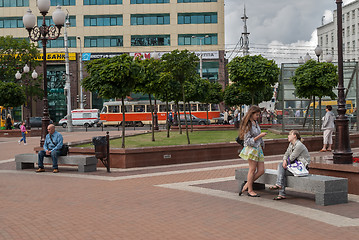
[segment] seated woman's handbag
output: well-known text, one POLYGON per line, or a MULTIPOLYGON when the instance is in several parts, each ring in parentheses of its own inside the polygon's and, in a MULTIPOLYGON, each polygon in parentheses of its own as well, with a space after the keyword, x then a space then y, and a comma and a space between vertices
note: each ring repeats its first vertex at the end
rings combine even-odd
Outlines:
POLYGON ((288 158, 287 162, 288 162, 287 166, 287 170, 291 172, 294 176, 299 176, 297 177, 305 176, 309 175, 309 171, 306 169, 305 165, 301 162, 296 160, 292 163, 290 162, 289 157, 288 158))

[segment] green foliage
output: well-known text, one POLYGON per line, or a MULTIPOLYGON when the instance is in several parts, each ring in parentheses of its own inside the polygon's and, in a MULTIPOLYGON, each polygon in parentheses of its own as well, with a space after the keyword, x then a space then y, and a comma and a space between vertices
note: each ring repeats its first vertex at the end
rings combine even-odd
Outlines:
POLYGON ((331 97, 333 99, 337 98, 333 90, 338 84, 338 79, 336 65, 335 67, 333 63, 319 62, 313 60, 309 60, 309 61, 297 68, 295 72, 295 75, 291 78, 296 89, 295 91, 295 95, 300 98, 311 98, 312 96, 316 96, 320 98, 327 96, 331 97))
POLYGON ((26 89, 27 95, 37 97, 42 97, 43 91, 41 88, 41 82, 42 78, 32 79, 31 75, 32 71, 36 67, 40 65, 40 62, 35 59, 40 53, 35 45, 23 39, 22 40, 13 38, 12 36, 0 36, 0 82, 19 82, 21 81, 24 86, 26 85, 26 89), (27 64, 31 68, 29 73, 22 73, 24 65, 27 64), (17 71, 23 74, 21 80, 17 80, 15 77, 17 71))
POLYGON ((155 60, 157 59, 149 58, 151 59, 146 59, 141 61, 141 65, 143 66, 143 70, 144 76, 141 78, 139 80, 136 84, 135 92, 139 92, 149 94, 155 94, 160 91, 161 86, 161 82, 159 81, 162 68, 162 65, 160 60, 155 60))
MULTIPOLYGON (((249 92, 241 92, 240 88, 238 87, 237 83, 234 83, 228 86, 227 86, 224 92, 224 100, 226 105, 231 106, 249 105, 252 104, 252 100, 251 95, 249 92)), ((264 101, 268 101, 272 99, 273 93, 273 89, 271 86, 267 86, 264 90, 260 92, 256 92, 254 95, 254 104, 258 104, 264 101)))
POLYGON ((220 83, 216 82, 211 82, 208 80, 207 79, 208 88, 207 92, 203 101, 203 102, 211 104, 218 104, 223 101, 223 95, 222 86, 220 83))
POLYGON ((273 60, 269 60, 265 58, 260 55, 252 56, 247 55, 243 57, 236 57, 227 65, 229 74, 231 81, 236 83, 241 92, 250 92, 252 99, 252 104, 254 104, 254 97, 255 93, 264 91, 268 87, 273 86, 278 80, 280 70, 273 60))
POLYGON ((126 54, 122 54, 122 55, 111 58, 105 58, 93 60, 87 63, 86 67, 89 74, 90 75, 83 80, 82 85, 85 89, 93 92, 97 91, 99 96, 109 99, 112 98, 119 98, 128 96, 134 89, 136 82, 140 81, 143 77, 143 67, 140 63, 140 60, 136 59, 126 54))
POLYGON ((12 107, 16 107, 20 106, 26 102, 26 98, 23 90, 22 87, 15 83, 7 82, 0 82, 0 105, 6 107, 4 108, 12 107))

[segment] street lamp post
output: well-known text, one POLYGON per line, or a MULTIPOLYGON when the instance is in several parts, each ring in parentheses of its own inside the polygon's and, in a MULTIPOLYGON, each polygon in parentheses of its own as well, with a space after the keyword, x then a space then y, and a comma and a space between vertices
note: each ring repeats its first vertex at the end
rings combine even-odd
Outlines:
POLYGON ((82 53, 82 45, 81 38, 79 37, 76 38, 79 39, 80 43, 80 109, 84 109, 83 100, 83 91, 82 87, 81 83, 82 85, 83 75, 83 70, 82 53))
POLYGON ((71 83, 70 79, 69 60, 68 41, 68 39, 67 30, 70 25, 69 18, 69 14, 67 14, 66 17, 66 21, 64 27, 64 36, 65 56, 65 75, 66 81, 65 86, 67 101, 67 130, 68 132, 72 132, 73 130, 72 118, 71 111, 71 83))
MULTIPOLYGON (((29 99, 28 96, 27 88, 28 89, 29 84, 30 83, 26 82, 25 94, 26 94, 26 129, 30 130, 31 129, 30 118, 29 99)), ((23 73, 27 73, 31 70, 30 69, 26 63, 25 66, 23 68, 23 73)), ((15 73, 15 78, 18 80, 20 80, 22 76, 22 75, 18 70, 16 74, 15 73)), ((38 75, 36 71, 34 69, 32 74, 33 75, 31 75, 33 79, 36 79, 38 75)))
MULTIPOLYGON (((153 121, 154 119, 153 128, 155 130, 159 130, 158 122, 158 118, 157 107, 156 100, 155 98, 154 111, 154 117, 153 121)), ((160 58, 159 54, 155 51, 152 55, 155 60, 160 60, 160 58)))
POLYGON ((52 17, 53 21, 55 25, 52 24, 48 26, 46 24, 45 18, 50 8, 50 0, 38 0, 37 5, 40 12, 43 17, 42 26, 36 26, 36 17, 32 13, 32 12, 29 8, 26 13, 23 17, 23 21, 24 25, 28 32, 29 37, 32 41, 37 42, 41 41, 43 49, 43 59, 44 93, 43 102, 44 106, 43 108, 42 129, 41 136, 40 145, 42 148, 47 132, 47 127, 50 121, 49 116, 48 104, 47 91, 47 76, 46 53, 46 46, 48 41, 57 39, 60 35, 61 29, 65 22, 66 14, 62 11, 60 6, 57 6, 55 11, 53 12, 52 17))
POLYGON ((349 129, 348 125, 349 121, 345 114, 346 112, 346 102, 344 93, 343 68, 343 50, 342 21, 342 0, 336 0, 337 8, 337 27, 338 49, 338 111, 337 109, 338 115, 335 121, 336 130, 335 139, 335 147, 333 155, 333 164, 352 164, 353 162, 349 136, 349 129))
POLYGON ((202 60, 202 42, 204 39, 209 37, 209 35, 206 35, 203 37, 192 36, 192 38, 198 38, 200 41, 200 76, 202 79, 203 75, 202 60))
MULTIPOLYGON (((315 55, 316 53, 318 64, 320 61, 320 56, 321 56, 323 52, 322 48, 318 45, 317 46, 314 51, 315 51, 315 55)), ((319 126, 323 125, 322 124, 322 119, 321 104, 321 97, 319 97, 319 126)), ((315 104, 314 105, 315 107, 315 104)))
POLYGON ((307 53, 304 57, 304 61, 305 63, 309 61, 310 59, 311 61, 311 58, 308 52, 307 53))

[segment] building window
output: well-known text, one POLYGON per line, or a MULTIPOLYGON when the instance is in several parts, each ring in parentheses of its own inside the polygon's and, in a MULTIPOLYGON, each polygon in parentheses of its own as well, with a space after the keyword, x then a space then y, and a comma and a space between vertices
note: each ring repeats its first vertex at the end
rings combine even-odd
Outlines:
POLYGON ((169 0, 131 0, 131 2, 129 3, 134 4, 157 4, 168 3, 171 1, 169 0))
POLYGON ((352 19, 355 19, 355 10, 352 10, 352 19))
POLYGON ((203 45, 217 45, 218 43, 218 39, 217 34, 179 34, 178 37, 178 45, 200 45, 201 42, 202 44, 203 45), (208 37, 207 38, 204 36, 208 35, 208 37))
POLYGON ((351 52, 350 51, 350 42, 347 42, 347 53, 351 52))
POLYGON ((65 6, 75 6, 76 4, 76 0, 51 0, 51 6, 58 6, 56 5, 65 6))
POLYGON ((348 12, 347 15, 347 21, 349 21, 350 17, 350 12, 348 12))
POLYGON ((166 25, 170 24, 170 14, 131 14, 131 25, 166 25))
POLYGON ((103 15, 99 16, 93 15, 85 15, 84 18, 84 26, 122 26, 123 24, 123 16, 121 15, 103 15))
POLYGON ((331 33, 331 41, 333 44, 334 40, 334 33, 331 33))
POLYGON ((321 35, 320 40, 320 46, 323 46, 323 37, 321 35))
POLYGON ((352 50, 354 54, 356 50, 356 45, 355 41, 356 40, 352 41, 352 48, 354 50, 352 50))
MULTIPOLYGON (((70 26, 68 27, 76 27, 76 16, 69 16, 69 17, 70 26)), ((45 18, 45 22, 47 26, 52 25, 50 24, 54 24, 54 23, 51 16, 46 16, 45 18)), ((43 22, 43 17, 37 17, 37 24, 38 26, 42 26, 43 22)))
POLYGON ((189 3, 204 2, 217 2, 217 0, 177 0, 177 3, 189 3))
POLYGON ((348 25, 347 30, 347 36, 350 36, 350 27, 348 25))
MULTIPOLYGON (((328 45, 329 40, 328 39, 328 35, 326 35, 326 45, 328 45)), ((322 44, 322 46, 323 46, 323 45, 322 44)))
POLYGON ((131 46, 170 46, 170 35, 134 35, 132 36, 131 37, 131 46))
POLYGON ((83 5, 118 5, 122 4, 122 0, 83 0, 83 5))
POLYGON ((28 7, 29 5, 29 0, 0 0, 0 7, 28 7))
POLYGON ((22 22, 22 17, 9 17, 7 18, 0 18, 0 28, 24 28, 23 21, 22 22))
POLYGON ((206 24, 217 23, 217 13, 215 12, 210 12, 208 13, 178 13, 178 24, 206 24))
POLYGON ((355 35, 355 25, 352 25, 352 35, 355 35))
POLYGON ((123 45, 123 36, 104 36, 86 37, 85 35, 84 42, 84 47, 122 47, 123 45))
MULTIPOLYGON (((63 48, 65 47, 64 43, 64 39, 63 37, 59 37, 59 38, 55 40, 51 40, 47 41, 47 48, 63 48)), ((68 47, 71 48, 76 48, 76 37, 68 37, 68 47)), ((38 48, 42 48, 42 43, 40 40, 38 43, 38 48)))

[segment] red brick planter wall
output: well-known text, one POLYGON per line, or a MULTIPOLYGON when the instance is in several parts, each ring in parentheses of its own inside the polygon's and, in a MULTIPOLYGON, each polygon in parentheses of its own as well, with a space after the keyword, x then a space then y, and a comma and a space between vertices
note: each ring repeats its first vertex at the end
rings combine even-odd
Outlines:
MULTIPOLYGON (((234 159, 238 158, 238 152, 242 148, 236 143, 212 143, 208 144, 189 145, 157 147, 135 148, 127 148, 123 149, 119 148, 110 148, 111 160, 111 167, 118 168, 126 168, 152 166, 174 164, 196 162, 230 159, 234 159)), ((274 139, 265 141, 266 146, 264 150, 264 156, 283 154, 288 147, 288 143, 287 139, 274 139)), ((306 137, 304 143, 307 147, 309 151, 319 151, 322 146, 322 139, 321 135, 316 137, 306 137)), ((94 148, 84 148, 70 147, 70 154, 75 154, 94 155, 94 148)), ((351 134, 351 147, 359 147, 359 134, 351 134)), ((99 160, 99 166, 103 165, 99 160)))
MULTIPOLYGON (((15 129, 11 130, 0 130, 0 137, 21 137, 21 131, 18 129, 15 129)), ((41 136, 41 129, 30 129, 32 130, 28 130, 28 137, 41 136)))

